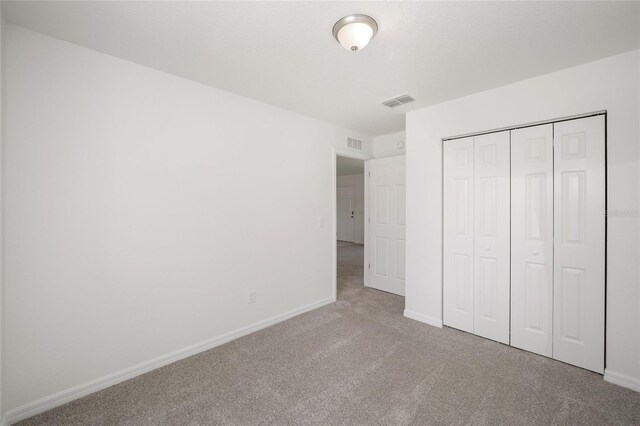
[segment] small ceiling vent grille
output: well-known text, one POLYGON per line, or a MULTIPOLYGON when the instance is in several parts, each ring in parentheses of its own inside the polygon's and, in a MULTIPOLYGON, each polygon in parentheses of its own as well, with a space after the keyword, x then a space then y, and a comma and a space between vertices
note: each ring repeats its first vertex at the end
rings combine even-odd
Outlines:
POLYGON ((402 94, 402 95, 397 96, 383 101, 380 103, 390 108, 394 108, 414 101, 415 99, 410 96, 411 95, 406 94, 402 94))
POLYGON ((347 148, 353 149, 356 150, 362 150, 362 141, 351 137, 347 137, 347 148))

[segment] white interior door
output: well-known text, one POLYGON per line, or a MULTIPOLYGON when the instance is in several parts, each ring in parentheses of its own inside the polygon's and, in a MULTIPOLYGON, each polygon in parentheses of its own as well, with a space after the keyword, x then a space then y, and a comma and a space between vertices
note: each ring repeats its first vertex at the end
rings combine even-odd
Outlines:
POLYGON ((473 201, 474 195, 474 137, 469 137, 444 142, 444 173, 443 204, 444 208, 443 223, 444 227, 443 304, 443 321, 445 325, 473 333, 473 269, 474 237, 473 201))
POLYGON ((355 192, 353 186, 341 186, 337 188, 337 240, 342 241, 354 242, 355 233, 354 210, 354 198, 355 192))
POLYGON ((554 123, 554 199, 555 206, 554 223, 555 232, 554 247, 554 305, 553 358, 601 373, 604 369, 604 316, 605 282, 605 131, 603 115, 554 123))
POLYGON ((474 333, 509 345, 510 291, 510 135, 508 131, 479 135, 474 138, 475 167, 474 200, 475 243, 474 252, 474 333))
POLYGON ((511 345, 529 351, 550 357, 552 356, 553 270, 553 124, 537 126, 513 130, 511 134, 511 345))
POLYGON ((370 221, 369 230, 370 234, 369 243, 369 267, 370 271, 368 286, 392 293, 404 295, 405 287, 405 212, 406 196, 405 173, 405 156, 369 160, 370 221))

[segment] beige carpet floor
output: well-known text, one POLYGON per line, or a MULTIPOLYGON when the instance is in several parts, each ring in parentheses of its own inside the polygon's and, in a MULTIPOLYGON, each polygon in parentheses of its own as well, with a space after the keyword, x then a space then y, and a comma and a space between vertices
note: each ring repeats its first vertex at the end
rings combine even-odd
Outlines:
POLYGON ((438 329, 402 317, 404 298, 364 287, 362 279, 362 246, 343 243, 339 249, 339 283, 338 302, 88 396, 23 422, 27 425, 198 425, 202 424, 241 425, 267 424, 274 425, 377 425, 467 424, 488 425, 550 424, 569 425, 640 424, 640 394, 605 382, 600 375, 449 328, 438 329))

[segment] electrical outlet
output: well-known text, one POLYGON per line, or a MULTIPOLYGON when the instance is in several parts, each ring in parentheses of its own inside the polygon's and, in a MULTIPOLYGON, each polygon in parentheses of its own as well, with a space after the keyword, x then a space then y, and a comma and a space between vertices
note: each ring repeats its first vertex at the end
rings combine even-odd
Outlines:
POLYGON ((256 301, 256 292, 254 291, 250 291, 248 294, 248 300, 250 304, 255 303, 256 301))

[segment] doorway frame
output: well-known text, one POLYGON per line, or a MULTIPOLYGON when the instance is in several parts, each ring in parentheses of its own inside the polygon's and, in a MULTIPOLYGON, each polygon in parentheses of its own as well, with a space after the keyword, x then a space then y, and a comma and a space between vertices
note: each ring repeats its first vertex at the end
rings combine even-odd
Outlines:
POLYGON ((363 274, 365 286, 369 281, 369 270, 366 266, 369 258, 369 238, 368 234, 369 228, 369 166, 368 161, 374 158, 372 155, 362 152, 351 151, 347 149, 332 147, 332 198, 331 202, 332 210, 332 260, 333 266, 332 270, 333 278, 333 301, 337 300, 337 157, 340 156, 364 161, 364 245, 363 274))

